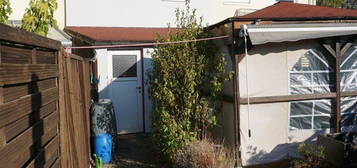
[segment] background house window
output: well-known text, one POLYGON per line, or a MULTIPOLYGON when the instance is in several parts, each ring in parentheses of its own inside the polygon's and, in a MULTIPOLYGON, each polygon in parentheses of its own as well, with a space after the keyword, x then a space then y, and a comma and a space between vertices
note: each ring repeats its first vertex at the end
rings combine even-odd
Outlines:
POLYGON ((224 4, 250 4, 251 2, 251 0, 224 0, 224 4))

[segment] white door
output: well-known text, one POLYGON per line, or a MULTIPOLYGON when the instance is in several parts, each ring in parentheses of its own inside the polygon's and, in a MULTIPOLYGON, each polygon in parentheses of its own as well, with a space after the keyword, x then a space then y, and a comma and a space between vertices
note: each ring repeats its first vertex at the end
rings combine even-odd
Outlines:
POLYGON ((109 51, 108 58, 108 74, 111 82, 109 85, 109 98, 112 100, 116 116, 117 128, 119 134, 142 132, 143 130, 143 117, 142 88, 142 84, 141 55, 140 51, 109 51))

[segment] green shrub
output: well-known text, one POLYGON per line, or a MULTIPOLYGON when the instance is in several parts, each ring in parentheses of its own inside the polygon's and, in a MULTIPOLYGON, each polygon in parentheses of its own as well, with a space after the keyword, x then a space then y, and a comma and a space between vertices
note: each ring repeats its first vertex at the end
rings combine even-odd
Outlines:
POLYGON ((326 155, 322 146, 319 146, 311 144, 305 143, 303 143, 299 145, 297 150, 299 154, 302 158, 298 160, 293 161, 293 167, 296 168, 327 168, 331 167, 327 164, 326 159, 326 155))
POLYGON ((11 6, 10 5, 10 1, 8 0, 0 0, 0 23, 2 23, 7 24, 7 23, 9 16, 12 12, 11 6))
MULTIPOLYGON (((221 106, 218 100, 221 98, 223 87, 222 83, 229 78, 230 73, 225 72, 225 67, 226 63, 223 56, 218 51, 218 47, 211 41, 205 41, 203 42, 195 42, 164 45, 160 45, 153 51, 152 56, 153 69, 149 72, 150 96, 153 102, 153 136, 154 140, 166 159, 171 159, 178 149, 188 142, 204 137, 206 130, 216 124, 215 113, 220 110, 221 106)), ((187 2, 186 10, 176 10, 176 25, 178 29, 170 33, 167 38, 158 37, 158 42, 168 42, 197 39, 210 36, 202 27, 202 18, 196 19, 196 10, 191 10, 187 2)))
POLYGON ((26 10, 22 20, 22 29, 44 36, 46 36, 48 32, 50 27, 57 27, 57 23, 55 19, 54 18, 54 13, 57 8, 57 1, 55 0, 32 0, 29 2, 29 6, 26 10))

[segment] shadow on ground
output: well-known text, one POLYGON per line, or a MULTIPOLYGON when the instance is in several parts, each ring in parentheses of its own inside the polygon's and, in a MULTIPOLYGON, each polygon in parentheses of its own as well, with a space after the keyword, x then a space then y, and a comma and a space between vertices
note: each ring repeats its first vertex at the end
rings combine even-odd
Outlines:
POLYGON ((115 164, 108 165, 107 167, 131 168, 162 168, 158 164, 159 156, 156 151, 149 135, 147 134, 128 134, 126 135, 118 135, 117 140, 117 151, 114 157, 115 164))

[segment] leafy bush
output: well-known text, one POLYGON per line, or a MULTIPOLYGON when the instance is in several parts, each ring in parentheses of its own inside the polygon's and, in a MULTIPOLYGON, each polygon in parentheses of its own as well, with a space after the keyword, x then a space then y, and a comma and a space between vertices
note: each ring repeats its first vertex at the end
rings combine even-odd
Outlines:
POLYGON ((319 146, 311 144, 305 143, 303 143, 299 145, 298 150, 299 155, 302 157, 301 159, 293 161, 293 167, 296 168, 326 168, 330 167, 327 163, 325 159, 326 159, 326 155, 322 146, 319 146))
MULTIPOLYGON (((154 140, 166 159, 171 159, 178 149, 188 142, 204 137, 206 130, 216 124, 215 113, 220 110, 222 104, 218 103, 223 89, 222 83, 230 77, 229 73, 225 72, 225 67, 226 63, 223 56, 219 54, 218 49, 212 41, 205 41, 203 42, 194 42, 165 45, 160 45, 153 51, 152 56, 153 69, 149 72, 150 96, 153 102, 153 136, 154 140)), ((158 42, 168 42, 188 40, 193 40, 209 36, 202 26, 202 18, 198 20, 196 17, 196 10, 191 10, 187 2, 186 10, 175 10, 177 29, 170 32, 169 36, 165 38, 159 37, 158 42)))
POLYGON ((341 6, 344 2, 346 0, 317 0, 316 3, 318 6, 324 6, 337 8, 341 7, 341 6))
POLYGON ((202 140, 199 140, 191 142, 186 145, 181 149, 177 153, 174 157, 174 164, 173 164, 175 168, 229 168, 234 166, 234 160, 228 152, 222 147, 217 147, 212 141, 205 139, 202 140))
POLYGON ((57 1, 55 0, 31 0, 29 4, 29 6, 26 10, 22 20, 22 29, 44 36, 46 36, 49 30, 49 26, 56 27, 57 27, 57 23, 55 19, 54 18, 54 13, 57 8, 57 1))
POLYGON ((10 1, 8 0, 0 0, 0 23, 2 23, 7 24, 7 23, 9 16, 12 12, 11 6, 10 5, 10 1))

